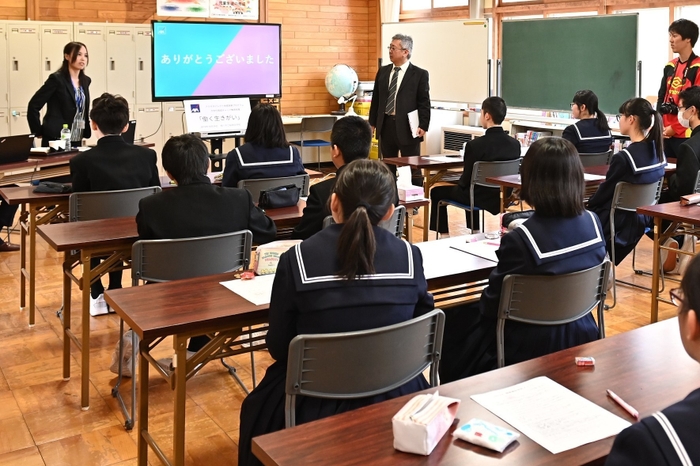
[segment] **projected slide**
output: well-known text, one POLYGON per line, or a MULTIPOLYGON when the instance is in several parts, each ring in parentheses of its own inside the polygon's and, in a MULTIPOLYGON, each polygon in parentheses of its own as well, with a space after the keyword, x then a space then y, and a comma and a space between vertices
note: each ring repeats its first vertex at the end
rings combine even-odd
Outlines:
POLYGON ((280 96, 280 25, 219 23, 153 22, 153 90, 155 99, 199 97, 256 96, 280 96))

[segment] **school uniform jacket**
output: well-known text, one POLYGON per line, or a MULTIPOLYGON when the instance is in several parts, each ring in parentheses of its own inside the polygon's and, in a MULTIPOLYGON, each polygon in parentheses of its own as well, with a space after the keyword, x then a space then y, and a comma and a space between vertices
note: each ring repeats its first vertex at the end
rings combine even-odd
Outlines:
POLYGON ((632 425, 618 434, 606 462, 606 466, 650 465, 659 466, 688 466, 692 464, 700 464, 700 443, 698 443, 698 419, 700 419, 700 388, 689 394, 685 399, 632 425))
POLYGON ((228 153, 222 181, 222 186, 237 187, 239 180, 250 179, 283 177, 306 174, 298 150, 294 147, 290 146, 286 148, 269 148, 247 143, 228 153))
POLYGON ((253 242, 257 244, 268 243, 276 238, 276 225, 261 209, 254 205, 250 193, 245 189, 213 186, 207 176, 201 176, 194 182, 168 189, 143 199, 139 202, 139 211, 135 219, 140 239, 172 239, 214 235, 249 229, 253 235, 253 242))
POLYGON ((303 213, 302 218, 299 223, 294 229, 292 233, 292 238, 305 240, 323 229, 323 220, 331 213, 328 204, 329 199, 333 190, 336 180, 344 167, 344 165, 337 169, 336 176, 325 180, 315 184, 310 187, 309 193, 303 213))
MULTIPOLYGON (((634 184, 642 184, 655 183, 664 177, 666 161, 662 153, 655 151, 654 144, 641 141, 632 144, 625 149, 613 155, 605 180, 590 199, 588 205, 589 209, 597 214, 603 226, 607 250, 611 252, 610 235, 610 223, 609 218, 614 193, 617 183, 622 181, 634 184)), ((639 215, 635 212, 615 211, 615 252, 617 265, 632 251, 643 234, 646 227, 650 224, 650 220, 647 216, 639 215)))
MULTIPOLYGON (((430 117, 429 72, 410 63, 409 64, 396 95, 395 104, 395 119, 397 140, 402 146, 424 141, 423 138, 413 138, 408 119, 408 113, 418 109, 419 127, 425 131, 429 130, 430 117)), ((395 65, 390 64, 379 69, 375 78, 369 117, 369 124, 376 129, 377 138, 381 138, 384 121, 386 105, 389 95, 390 77, 395 65)))
POLYGON ((154 150, 126 143, 120 135, 101 137, 94 148, 78 154, 70 160, 70 168, 73 192, 100 191, 129 189, 153 186, 161 186, 156 163, 157 156, 154 150))
POLYGON ((569 125, 562 133, 562 137, 573 143, 580 154, 584 154, 603 153, 609 151, 613 141, 611 130, 601 131, 598 127, 596 118, 581 119, 573 125, 569 125))
MULTIPOLYGON (((267 343, 271 355, 275 360, 260 383, 243 402, 241 413, 239 453, 239 465, 261 464, 252 456, 250 441, 254 436, 284 428, 285 381, 289 343, 296 335, 356 331, 382 327, 405 321, 433 310, 433 298, 427 291, 427 284, 423 272, 422 257, 418 249, 379 227, 372 228, 376 237, 375 274, 348 281, 336 276, 337 264, 336 248, 342 225, 332 225, 309 239, 295 246, 280 257, 271 297, 267 343)), ((378 396, 356 400, 327 400, 318 398, 298 397, 296 412, 297 425, 426 388, 427 384, 422 375, 399 388, 378 396)))
MULTIPOLYGON (((42 144, 48 147, 48 140, 59 140, 62 127, 65 123, 71 128, 77 109, 75 98, 75 90, 71 80, 60 72, 56 71, 50 75, 42 86, 29 101, 27 118, 31 132, 38 137, 42 137, 42 144), (40 112, 44 105, 48 106, 42 124, 40 120, 40 112)), ((87 86, 82 87, 85 96, 84 113, 85 128, 83 130, 83 138, 88 138, 92 135, 89 123, 90 101, 89 87, 91 80, 87 75, 87 86)))
MULTIPOLYGON (((466 192, 466 197, 468 199, 474 163, 478 161, 504 161, 520 159, 520 144, 516 139, 510 136, 499 126, 495 126, 486 130, 484 136, 473 139, 466 144, 464 154, 464 168, 458 183, 459 188, 466 192)), ((499 188, 491 188, 483 186, 474 186, 474 205, 486 210, 495 215, 500 212, 500 193, 499 188)))
POLYGON ((680 201, 680 196, 695 193, 695 184, 698 171, 700 171, 700 125, 693 129, 691 137, 682 144, 680 146, 677 154, 676 173, 671 176, 669 180, 669 189, 667 201, 680 201))

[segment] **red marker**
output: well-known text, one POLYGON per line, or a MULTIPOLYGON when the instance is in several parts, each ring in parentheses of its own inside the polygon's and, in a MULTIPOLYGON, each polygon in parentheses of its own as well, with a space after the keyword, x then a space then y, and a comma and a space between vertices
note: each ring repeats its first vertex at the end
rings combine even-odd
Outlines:
POLYGON ((634 418, 637 419, 639 418, 639 414, 637 410, 623 400, 617 395, 615 393, 608 389, 606 394, 610 397, 634 418))

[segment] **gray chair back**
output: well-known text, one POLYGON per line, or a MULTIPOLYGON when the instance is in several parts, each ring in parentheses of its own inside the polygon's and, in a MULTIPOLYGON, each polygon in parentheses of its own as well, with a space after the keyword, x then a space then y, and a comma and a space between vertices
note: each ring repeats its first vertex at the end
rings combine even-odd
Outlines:
POLYGON ((601 264, 582 271, 559 275, 507 275, 503 282, 500 298, 497 327, 497 355, 498 367, 505 366, 504 345, 504 329, 506 320, 538 325, 559 325, 572 322, 595 310, 597 314, 600 338, 605 338, 604 319, 604 305, 610 261, 606 259, 601 264))
POLYGON ((252 243, 252 234, 248 229, 235 232, 210 236, 179 239, 147 240, 138 240, 132 247, 132 283, 135 287, 140 280, 152 282, 162 282, 227 272, 247 268, 250 262, 252 243))
POLYGON ((95 220, 99 219, 134 216, 138 213, 139 207, 139 202, 141 199, 161 191, 159 186, 122 190, 104 191, 82 192, 72 193, 69 198, 69 219, 71 222, 76 221, 95 220))
POLYGON ((322 133, 331 131, 333 126, 337 120, 337 118, 332 116, 321 116, 319 117, 308 117, 302 118, 301 123, 301 137, 302 141, 304 140, 303 133, 305 132, 322 133))
POLYGON ((473 198, 473 189, 475 185, 490 187, 495 188, 499 188, 499 185, 488 183, 484 180, 488 177, 494 177, 518 174, 519 172, 521 160, 519 159, 504 161, 494 161, 490 162, 484 161, 479 161, 474 163, 472 174, 470 190, 473 198))
POLYGON ((612 150, 601 153, 580 153, 579 155, 581 162, 584 167, 597 166, 609 165, 610 158, 612 154, 612 150))
POLYGON ((430 365, 430 386, 437 386, 437 373, 441 350, 445 316, 439 308, 428 313, 405 322, 385 327, 361 331, 330 334, 298 335, 290 342, 287 368, 285 414, 286 427, 295 426, 296 395, 337 399, 351 399, 372 396, 387 392, 404 384, 419 375, 430 365))
MULTIPOLYGON (((377 225, 389 231, 398 238, 402 237, 404 229, 406 214, 406 210, 405 206, 395 207, 394 212, 390 218, 385 221, 379 222, 377 225)), ((330 215, 324 218, 323 224, 322 228, 326 228, 335 223, 332 216, 330 215)))
POLYGON ((699 170, 696 176, 695 186, 694 193, 700 193, 700 170, 699 170))
POLYGON ((247 189, 251 194, 254 202, 258 202, 260 196, 260 192, 269 189, 293 184, 300 188, 300 196, 304 197, 308 196, 309 188, 309 175, 306 174, 285 177, 250 179, 241 180, 238 182, 237 187, 247 189))

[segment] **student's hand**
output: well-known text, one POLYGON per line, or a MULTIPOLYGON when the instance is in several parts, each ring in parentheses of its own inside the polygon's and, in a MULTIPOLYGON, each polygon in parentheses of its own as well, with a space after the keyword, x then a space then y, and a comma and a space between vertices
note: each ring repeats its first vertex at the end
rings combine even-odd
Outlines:
POLYGON ((670 138, 674 136, 675 135, 675 131, 671 125, 664 127, 664 129, 663 134, 664 138, 670 138))
POLYGON ((425 130, 419 127, 417 130, 417 136, 419 137, 423 137, 425 134, 425 130))

